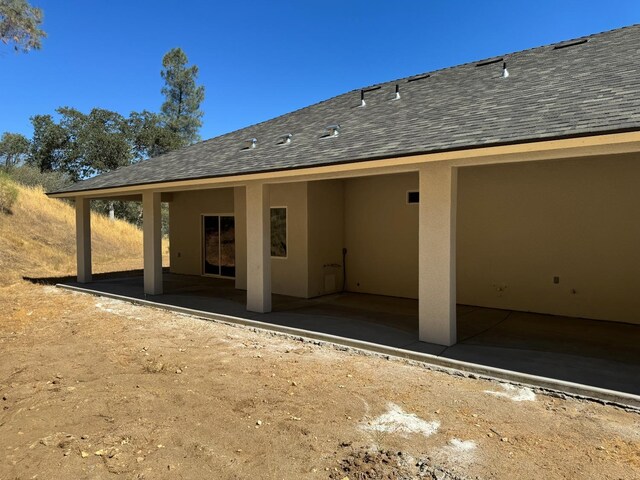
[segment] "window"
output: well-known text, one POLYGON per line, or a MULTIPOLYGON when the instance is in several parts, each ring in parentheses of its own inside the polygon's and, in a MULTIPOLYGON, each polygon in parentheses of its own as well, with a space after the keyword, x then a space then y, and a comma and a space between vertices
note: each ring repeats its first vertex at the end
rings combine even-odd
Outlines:
POLYGON ((203 274, 227 277, 235 277, 235 220, 233 216, 229 215, 203 215, 203 274))
POLYGON ((407 203, 410 204, 418 204, 419 202, 419 191, 408 191, 407 194, 407 203))
POLYGON ((271 256, 285 258, 287 257, 287 211, 286 207, 275 207, 270 209, 271 229, 271 256))

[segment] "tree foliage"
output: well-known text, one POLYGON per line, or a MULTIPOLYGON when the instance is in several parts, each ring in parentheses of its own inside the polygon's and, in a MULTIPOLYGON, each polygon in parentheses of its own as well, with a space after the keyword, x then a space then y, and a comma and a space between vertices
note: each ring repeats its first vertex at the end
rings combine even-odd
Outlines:
POLYGON ((40 49, 42 40, 47 34, 39 28, 43 19, 43 14, 41 9, 33 7, 25 0, 0 0, 0 40, 5 44, 13 44, 15 50, 19 52, 27 52, 32 49, 40 49))
POLYGON ((162 105, 161 112, 167 127, 170 131, 178 135, 181 140, 182 146, 192 144, 200 139, 198 132, 202 124, 201 120, 203 113, 200 109, 200 105, 204 100, 204 86, 197 86, 196 81, 199 69, 195 65, 187 67, 188 60, 186 54, 179 48, 173 48, 163 58, 163 67, 161 75, 165 82, 161 92, 165 97, 165 101, 162 105))
MULTIPOLYGON (((6 165, 26 163, 16 175, 22 183, 47 182, 52 190, 60 189, 66 181, 75 182, 175 150, 199 140, 198 132, 203 114, 199 107, 204 98, 204 87, 196 85, 198 68, 194 66, 187 67, 187 57, 181 49, 176 48, 164 55, 161 75, 165 82, 162 92, 166 98, 159 113, 147 111, 133 112, 127 117, 106 109, 94 108, 88 114, 71 107, 58 108, 55 115, 34 115, 31 119, 33 134, 31 141, 18 134, 5 133, 0 141, 0 160, 4 159, 6 165)), ((95 200, 91 207, 106 214, 113 210, 117 216, 139 225, 141 218, 141 206, 134 202, 104 201, 95 200)), ((163 232, 167 229, 166 218, 163 222, 163 232)))
POLYGON ((93 108, 88 115, 72 108, 64 107, 57 110, 61 117, 60 124, 66 135, 66 146, 62 160, 61 168, 76 181, 130 164, 133 158, 129 138, 128 125, 126 119, 118 113, 103 109, 93 108))
POLYGON ((5 170, 9 170, 13 167, 24 162, 28 155, 30 147, 30 142, 26 137, 20 134, 5 132, 0 139, 0 161, 3 161, 5 170))
POLYGON ((67 146, 67 135, 63 127, 55 122, 51 115, 36 115, 30 118, 33 128, 33 133, 28 163, 39 168, 41 172, 64 171, 62 167, 65 155, 65 150, 67 146))
POLYGON ((158 114, 145 110, 141 112, 131 112, 128 122, 131 139, 133 146, 135 159, 141 160, 154 157, 177 149, 182 146, 182 141, 178 134, 168 128, 164 122, 162 116, 158 114))

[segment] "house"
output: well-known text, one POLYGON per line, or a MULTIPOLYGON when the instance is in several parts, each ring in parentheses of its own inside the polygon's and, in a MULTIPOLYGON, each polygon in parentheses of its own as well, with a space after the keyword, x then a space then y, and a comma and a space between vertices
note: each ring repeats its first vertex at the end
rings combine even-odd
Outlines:
POLYGON ((456 303, 640 324, 640 96, 640 26, 632 26, 573 40, 478 61, 352 91, 265 122, 79 182, 51 196, 75 199, 77 220, 78 281, 91 282, 91 256, 89 203, 92 198, 142 201, 144 214, 144 290, 149 295, 163 294, 160 221, 161 202, 169 202, 170 216, 171 273, 234 278, 236 288, 247 290, 247 310, 269 313, 272 293, 307 298, 345 291, 411 298, 419 301, 419 336, 422 341, 449 346, 456 342, 456 303))

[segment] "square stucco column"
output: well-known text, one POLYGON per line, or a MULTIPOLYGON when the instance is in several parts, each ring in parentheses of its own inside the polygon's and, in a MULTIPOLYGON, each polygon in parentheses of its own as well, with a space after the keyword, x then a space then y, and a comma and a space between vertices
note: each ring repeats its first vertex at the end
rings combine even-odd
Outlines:
POLYGON ((76 234, 77 256, 77 279, 78 283, 86 283, 91 282, 92 278, 91 238, 90 211, 90 199, 77 197, 75 200, 76 220, 76 234))
POLYGON ((246 186, 246 219, 247 229, 246 233, 247 251, 247 310, 262 313, 271 312, 271 269, 270 246, 270 202, 269 185, 258 183, 251 183, 246 186))
POLYGON ((435 163, 422 166, 419 172, 419 189, 420 193, 419 206, 419 340, 426 342, 449 346, 456 343, 456 211, 457 189, 457 168, 435 163))
POLYGON ((246 248, 247 242, 246 229, 247 225, 246 216, 246 190, 244 186, 234 187, 234 204, 235 226, 235 289, 247 290, 247 253, 246 248))
POLYGON ((161 194, 157 192, 143 192, 143 235, 144 257, 144 294, 157 295, 162 294, 163 288, 162 282, 161 221, 161 194))

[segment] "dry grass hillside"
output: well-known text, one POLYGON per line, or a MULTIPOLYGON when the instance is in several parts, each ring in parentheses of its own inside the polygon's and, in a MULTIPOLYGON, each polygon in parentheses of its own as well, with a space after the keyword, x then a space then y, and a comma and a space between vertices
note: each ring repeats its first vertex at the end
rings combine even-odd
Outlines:
MULTIPOLYGON (((17 185, 18 191, 17 201, 11 208, 11 213, 0 213, 0 285, 6 286, 20 281, 23 276, 34 277, 63 276, 75 274, 76 255, 75 240, 75 212, 73 205, 57 199, 48 198, 40 188, 33 188, 17 185)), ((142 233, 140 229, 126 222, 118 220, 113 221, 102 215, 93 213, 91 218, 93 267, 94 272, 129 270, 142 267, 142 233)))

